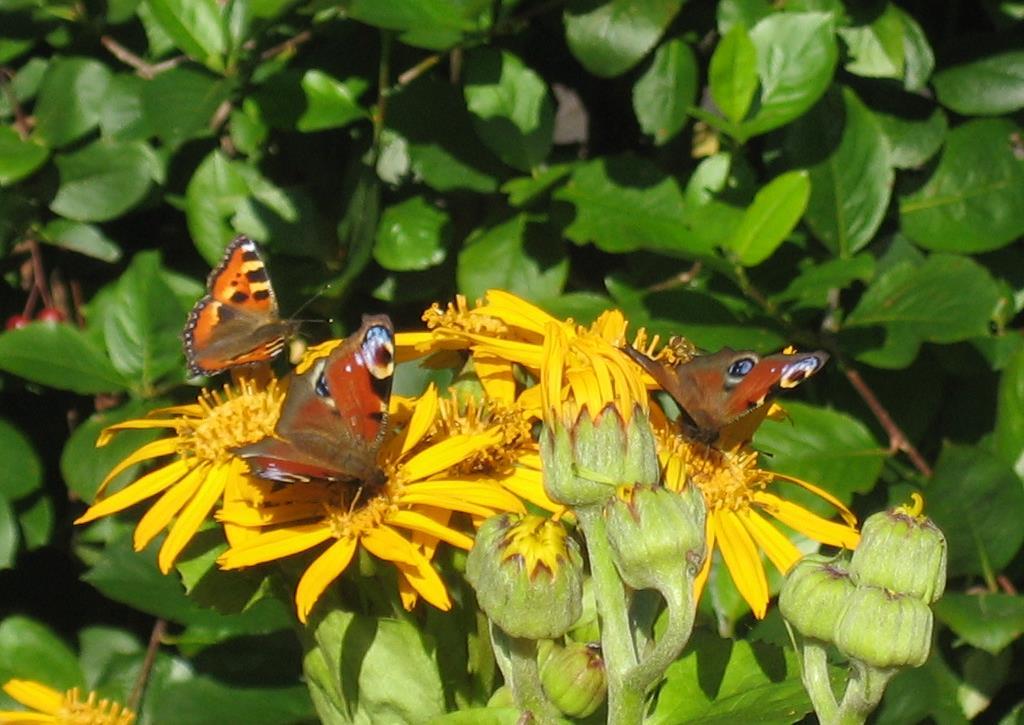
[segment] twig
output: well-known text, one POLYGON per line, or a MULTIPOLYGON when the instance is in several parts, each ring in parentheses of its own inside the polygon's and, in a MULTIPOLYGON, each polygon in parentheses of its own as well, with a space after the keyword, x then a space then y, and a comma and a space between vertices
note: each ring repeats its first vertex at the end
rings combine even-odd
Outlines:
POLYGON ((868 406, 889 437, 891 451, 901 451, 905 453, 920 473, 926 477, 931 477, 933 472, 930 466, 889 414, 887 410, 864 380, 856 369, 848 365, 843 365, 843 372, 851 384, 868 406))
POLYGON ((126 48, 109 35, 104 35, 99 39, 105 48, 120 61, 133 68, 140 77, 150 80, 160 73, 175 67, 187 60, 187 56, 181 55, 156 64, 151 64, 126 48))
POLYGON ((378 67, 378 95, 372 114, 373 133, 374 147, 378 146, 385 121, 389 92, 390 62, 392 39, 391 32, 383 31, 380 36, 381 40, 380 60, 378 67))
POLYGON ((127 708, 138 714, 143 693, 154 665, 157 653, 167 625, 164 619, 158 618, 154 623, 145 655, 137 678, 126 704, 127 708))
POLYGON ((33 284, 38 289, 43 301, 45 307, 53 307, 53 301, 48 289, 46 276, 38 241, 32 239, 28 241, 31 258, 33 271, 33 284))
POLYGON ((440 62, 442 55, 438 53, 435 53, 426 57, 399 75, 397 79, 397 86, 400 87, 407 85, 422 75, 440 62))
POLYGON ((645 289, 645 292, 650 293, 666 291, 687 285, 693 281, 699 274, 703 267, 703 263, 699 259, 692 264, 690 268, 679 273, 663 281, 652 284, 645 289))
POLYGON ((313 35, 311 30, 306 29, 278 44, 263 51, 260 55, 260 60, 268 60, 287 52, 295 50, 296 48, 312 39, 313 35))

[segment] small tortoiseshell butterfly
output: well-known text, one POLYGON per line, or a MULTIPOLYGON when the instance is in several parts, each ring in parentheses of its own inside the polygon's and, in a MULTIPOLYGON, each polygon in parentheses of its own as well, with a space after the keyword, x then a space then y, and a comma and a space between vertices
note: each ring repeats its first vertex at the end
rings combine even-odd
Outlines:
POLYGON ((273 435, 235 450, 246 461, 252 474, 278 482, 291 483, 315 480, 370 484, 378 483, 381 475, 376 459, 385 431, 394 367, 394 336, 391 321, 386 315, 364 316, 361 328, 302 373, 290 375, 281 414, 273 435))
POLYGON ((295 323, 280 319, 276 300, 258 245, 246 236, 238 236, 228 246, 221 261, 208 277, 207 292, 193 307, 183 333, 184 348, 189 371, 195 375, 212 375, 236 366, 270 360, 282 351, 288 338, 294 331, 295 323))
POLYGON ((624 350, 677 402, 681 409, 680 424, 685 435, 694 441, 712 444, 717 440, 723 427, 770 401, 780 390, 795 387, 821 369, 830 357, 825 351, 792 354, 780 353, 762 358, 753 352, 724 348, 716 353, 697 355, 688 362, 673 366, 652 359, 629 346, 624 350))

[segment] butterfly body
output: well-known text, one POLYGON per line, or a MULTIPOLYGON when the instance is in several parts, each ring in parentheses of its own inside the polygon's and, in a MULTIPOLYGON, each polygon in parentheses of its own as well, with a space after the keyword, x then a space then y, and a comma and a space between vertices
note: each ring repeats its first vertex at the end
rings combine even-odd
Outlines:
POLYGON ((684 433, 693 440, 710 444, 716 441, 722 428, 767 403, 781 390, 795 387, 822 368, 830 357, 823 351, 804 353, 781 353, 761 358, 756 353, 725 348, 715 353, 694 356, 690 361, 674 366, 653 360, 637 350, 627 347, 626 352, 635 361, 678 403, 682 411, 680 422, 684 433))
POLYGON ((305 482, 316 480, 370 484, 379 482, 381 475, 375 459, 385 432, 393 372, 394 336, 391 323, 387 315, 364 316, 361 328, 304 372, 290 376, 281 414, 273 436, 235 450, 256 476, 284 483, 305 482))
POLYGON ((294 323, 280 319, 276 299, 258 245, 244 236, 239 236, 228 245, 222 259, 209 275, 206 294, 193 307, 183 334, 185 352, 189 371, 196 375, 212 375, 236 366, 269 361, 282 351, 288 338, 294 333, 294 323))

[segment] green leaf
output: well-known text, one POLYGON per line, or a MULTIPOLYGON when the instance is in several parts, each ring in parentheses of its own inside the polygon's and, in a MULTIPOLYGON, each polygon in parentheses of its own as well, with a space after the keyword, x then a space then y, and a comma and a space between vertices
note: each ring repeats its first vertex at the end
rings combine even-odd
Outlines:
POLYGON ((508 181, 501 186, 501 192, 508 194, 508 203, 514 207, 522 207, 531 205, 562 181, 572 170, 572 164, 555 164, 546 168, 535 175, 515 178, 508 181))
POLYGON ((55 246, 109 263, 117 262, 122 257, 122 250, 117 244, 104 234, 102 230, 97 226, 64 219, 54 219, 46 224, 41 231, 42 241, 55 246))
POLYGON ((126 390, 128 384, 112 365, 106 354, 79 329, 68 323, 34 322, 22 328, 0 333, 0 369, 40 384, 85 395, 126 390))
POLYGON ((134 207, 147 196, 153 176, 155 159, 150 148, 141 142, 122 143, 99 140, 77 151, 56 156, 56 163, 60 176, 60 185, 56 195, 50 204, 50 209, 60 215, 78 221, 106 221, 119 217, 134 207))
POLYGON ((104 336, 113 366, 143 393, 151 395, 157 381, 173 372, 181 373, 183 362, 179 334, 189 309, 179 305, 171 288, 163 276, 158 251, 138 253, 116 283, 111 307, 104 321, 104 336))
POLYGON ((456 275, 459 291, 469 299, 480 299, 489 288, 501 288, 530 300, 540 300, 556 297, 561 293, 569 273, 569 261, 564 250, 564 243, 544 227, 531 226, 527 214, 519 214, 508 220, 492 227, 478 229, 471 234, 459 255, 456 275))
POLYGON ((426 76, 404 88, 389 103, 385 127, 399 136, 404 142, 409 161, 409 171, 414 177, 437 191, 444 192, 461 189, 485 193, 494 191, 498 185, 498 179, 505 174, 504 168, 478 138, 461 94, 454 86, 426 76), (423 123, 424 117, 437 118, 438 122, 423 123))
POLYGON ((871 112, 849 88, 843 88, 840 92, 830 93, 810 112, 793 124, 787 138, 787 149, 796 164, 807 167, 811 177, 811 192, 805 219, 817 238, 837 257, 850 257, 869 243, 882 222, 891 194, 893 179, 886 140, 881 128, 871 112))
POLYGON ((900 111, 887 112, 875 107, 871 108, 888 142, 890 162, 895 168, 913 169, 920 168, 941 148, 947 134, 948 126, 946 115, 939 106, 930 106, 920 98, 902 94, 898 98, 900 111), (914 113, 915 106, 924 105, 923 113, 914 113), (910 111, 910 116, 901 115, 910 111))
POLYGON ((1000 299, 1000 292, 995 282, 986 270, 971 259, 952 255, 934 254, 921 263, 901 261, 886 270, 867 289, 857 305, 847 318, 845 325, 848 329, 879 325, 884 327, 887 339, 886 346, 897 345, 899 353, 893 358, 881 354, 885 349, 863 351, 857 358, 880 367, 903 367, 911 362, 921 342, 949 343, 987 334, 989 322, 1000 299))
POLYGON ((428 725, 517 725, 521 720, 522 715, 521 711, 513 707, 478 707, 454 711, 428 720, 428 725))
POLYGON ((844 289, 856 281, 867 282, 875 275, 875 261, 873 256, 865 252, 848 259, 832 259, 817 265, 805 265, 784 290, 773 297, 775 302, 790 302, 800 307, 824 308, 828 306, 831 292, 844 289))
POLYGON ((38 490, 42 484, 42 465, 40 460, 27 437, 17 428, 5 420, 0 418, 0 457, 5 463, 0 469, 0 493, 9 501, 16 501, 38 490))
POLYGON ((213 133, 209 123, 221 105, 228 99, 232 90, 232 82, 217 78, 202 70, 185 67, 178 67, 159 74, 144 85, 142 92, 142 104, 146 124, 166 145, 173 149, 194 138, 207 137, 213 133))
POLYGON ((719 33, 724 34, 728 32, 737 24, 741 24, 747 28, 753 27, 759 21, 774 11, 769 0, 721 0, 716 6, 716 19, 719 33))
POLYGON ((72 57, 57 59, 51 62, 42 80, 35 108, 36 127, 34 132, 44 144, 50 147, 62 147, 84 136, 98 125, 103 101, 112 74, 101 62, 87 58, 72 57))
POLYGON ((567 42, 571 52, 589 72, 602 77, 614 77, 626 72, 640 61, 656 44, 683 4, 682 0, 576 0, 570 0, 564 15, 567 42))
POLYGON ((991 577, 1009 563, 1024 542, 1024 529, 1020 525, 1024 512, 1024 489, 1018 476, 1006 464, 984 449, 947 443, 939 458, 932 478, 924 492, 928 502, 928 514, 945 534, 948 544, 948 576, 953 577, 968 574, 978 574, 991 577))
POLYGON ((343 127, 354 121, 369 117, 367 111, 359 105, 358 98, 370 86, 365 78, 356 76, 340 81, 321 71, 311 68, 302 75, 301 85, 306 97, 306 108, 297 121, 296 128, 303 132, 312 132, 326 129, 343 127))
POLYGON ((444 712, 444 696, 435 658, 425 637, 408 621, 367 617, 332 608, 314 627, 316 647, 306 654, 307 663, 315 657, 326 658, 328 682, 314 681, 310 686, 315 695, 317 686, 339 711, 351 713, 351 720, 358 722, 423 722, 444 712))
POLYGON ((0 118, 8 119, 13 116, 12 99, 23 105, 36 96, 46 71, 49 65, 49 60, 38 56, 29 59, 15 72, 13 78, 9 79, 8 88, 10 93, 0 94, 0 118))
POLYGON ((554 107, 545 81, 512 53, 483 48, 470 53, 466 60, 464 93, 468 109, 473 116, 473 124, 481 140, 505 163, 522 171, 530 171, 547 157, 553 143, 554 107))
POLYGON ((914 241, 928 249, 966 253, 989 251, 1007 245, 1024 233, 1024 196, 1019 192, 1024 186, 1024 159, 1014 149, 1014 139, 1021 129, 1006 119, 968 121, 949 132, 944 150, 935 171, 924 185, 913 193, 900 198, 900 221, 903 232, 914 241))
POLYGON ((669 666, 653 712, 645 721, 648 725, 683 725, 687 723, 708 723, 749 722, 790 724, 812 710, 810 701, 801 683, 799 661, 794 653, 765 643, 723 639, 701 632, 696 632, 684 656, 669 666))
MULTIPOLYGON (((107 88, 100 113, 99 121, 102 137, 119 141, 143 141, 154 135, 153 130, 149 127, 143 107, 143 94, 150 82, 138 76, 122 72, 113 76, 107 88)), ((175 109, 180 113, 182 109, 175 109)))
POLYGON ((1017 474, 1024 478, 1024 350, 1017 352, 1003 370, 999 384, 993 444, 996 454, 1014 469, 1017 474))
POLYGON ((235 230, 226 222, 249 193, 249 185, 237 165, 228 159, 220 150, 216 148, 199 165, 188 184, 185 197, 185 211, 189 231, 201 255, 211 264, 215 264, 222 254, 226 245, 235 234, 235 230))
POLYGON ((20 538, 18 521, 11 503, 4 494, 0 491, 0 571, 13 568, 17 559, 20 538))
POLYGON ((225 35, 222 19, 222 10, 216 0, 146 0, 146 4, 155 20, 179 50, 217 72, 224 71, 225 35))
POLYGON ((779 175, 757 192, 753 202, 745 212, 736 232, 726 245, 736 256, 739 262, 745 266, 754 266, 768 259, 790 234, 806 209, 811 192, 811 185, 806 171, 791 171, 779 175))
POLYGON ((84 686, 83 676, 73 651, 45 625, 27 617, 15 615, 0 621, 0 677, 4 682, 13 678, 36 680, 56 689, 60 690, 84 686))
POLYGON ((758 85, 757 62, 757 51, 745 27, 741 25, 734 25, 721 39, 711 57, 708 73, 710 90, 713 100, 728 119, 734 123, 740 122, 746 115, 758 85))
MULTIPOLYGON (((827 490, 848 505, 856 493, 866 493, 872 489, 889 454, 861 421, 843 412, 813 406, 796 401, 783 401, 788 420, 778 422, 767 420, 759 427, 755 439, 757 449, 771 453, 764 460, 770 469, 810 482, 827 490)), ((835 514, 834 508, 817 497, 796 487, 784 485, 784 497, 827 517, 835 514)), ((817 381, 813 380, 804 384, 814 386, 817 381)))
POLYGON ((458 43, 465 34, 486 30, 490 26, 489 3, 475 2, 463 2, 459 0, 391 0, 385 3, 374 0, 343 0, 341 7, 347 16, 366 24, 385 29, 399 31, 401 41, 407 44, 433 50, 445 50, 458 43))
POLYGON ((903 25, 904 35, 903 42, 904 70, 903 85, 906 90, 917 92, 925 88, 931 77, 935 61, 934 54, 924 31, 912 15, 900 8, 893 6, 900 17, 903 25))
POLYGON ((750 37, 757 51, 757 63, 760 92, 754 103, 755 111, 739 127, 736 134, 741 141, 779 127, 800 116, 814 104, 828 88, 831 82, 838 56, 833 29, 833 17, 827 13, 785 13, 769 15, 750 30, 750 37))
POLYGON ((18 520, 22 531, 25 548, 31 550, 43 547, 51 542, 56 518, 52 499, 47 495, 41 492, 24 502, 19 502, 18 520))
POLYGON ((681 39, 676 38, 665 41, 657 48, 651 63, 633 86, 632 100, 634 112, 643 131, 653 137, 655 144, 661 145, 673 138, 684 126, 688 109, 695 102, 698 89, 698 71, 696 58, 690 46, 681 39))
POLYGON ((0 126, 0 187, 10 185, 30 175, 44 163, 49 156, 49 150, 39 142, 29 139, 23 140, 13 128, 6 126, 0 126))
POLYGON ((1024 597, 999 593, 964 594, 957 592, 948 592, 933 606, 937 618, 951 628, 956 635, 970 645, 995 655, 1020 638, 1024 630, 1024 597))
POLYGON ((848 72, 864 77, 901 79, 904 71, 904 27, 901 12, 892 3, 887 3, 883 11, 872 18, 869 24, 851 26, 837 29, 838 34, 845 42, 848 48, 849 59, 844 66, 848 72))
POLYGON ((109 670, 116 660, 125 656, 137 655, 142 656, 144 649, 136 637, 123 630, 108 626, 87 626, 79 631, 79 659, 86 681, 95 686, 109 670))
POLYGON ((384 210, 377 231, 374 258, 386 269, 397 271, 424 270, 442 263, 446 257, 450 243, 451 229, 449 217, 445 212, 432 205, 421 196, 415 196, 384 210))
POLYGON ((1012 113, 1024 107, 1024 50, 1012 50, 986 56, 945 69, 935 74, 933 81, 939 101, 945 106, 962 115, 1002 115, 1012 113))
POLYGON ((283 723, 305 723, 315 721, 307 689, 304 685, 268 683, 257 681, 246 682, 244 687, 233 678, 226 682, 207 676, 196 676, 186 679, 176 674, 146 697, 154 701, 148 705, 153 713, 152 722, 172 722, 196 725, 219 725, 225 723, 245 723, 249 725, 279 725, 283 723))
POLYGON ((682 193, 676 180, 642 158, 629 154, 620 156, 599 158, 576 167, 568 183, 556 192, 554 198, 572 203, 576 210, 576 216, 565 231, 566 237, 579 244, 592 242, 604 251, 621 252, 648 249, 672 251, 684 254, 710 251, 709 244, 699 239, 685 224, 686 211, 682 193))

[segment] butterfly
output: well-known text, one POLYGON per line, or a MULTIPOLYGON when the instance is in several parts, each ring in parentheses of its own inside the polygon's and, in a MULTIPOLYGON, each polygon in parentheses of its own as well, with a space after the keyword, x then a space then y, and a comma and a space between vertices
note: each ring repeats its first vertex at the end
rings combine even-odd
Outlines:
POLYGON ((234 451, 248 463, 251 474, 282 483, 308 482, 314 480, 372 484, 380 481, 382 475, 375 461, 386 427, 394 365, 394 334, 390 319, 385 315, 363 316, 362 327, 302 373, 291 373, 281 414, 273 435, 234 451))
POLYGON ((207 278, 207 294, 198 301, 190 312, 183 334, 184 348, 189 371, 195 375, 212 375, 239 365, 269 361, 282 351, 288 338, 294 332, 295 322, 280 320, 276 300, 259 247, 254 241, 241 234, 229 244, 221 260, 207 278))
POLYGON ((712 444, 717 440, 723 427, 762 406, 781 390, 795 387, 822 368, 830 356, 824 351, 791 354, 783 353, 762 357, 751 351, 737 351, 727 347, 710 354, 697 355, 687 362, 674 366, 653 360, 635 349, 626 346, 625 351, 677 402, 681 410, 680 422, 685 435, 694 441, 712 444))

